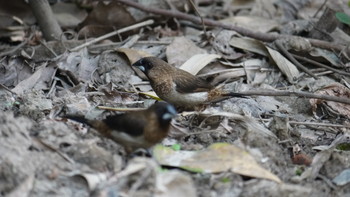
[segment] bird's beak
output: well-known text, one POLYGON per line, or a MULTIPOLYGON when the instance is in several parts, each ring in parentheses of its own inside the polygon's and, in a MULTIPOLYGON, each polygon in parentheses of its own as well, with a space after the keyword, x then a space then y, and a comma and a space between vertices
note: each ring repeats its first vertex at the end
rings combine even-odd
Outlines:
POLYGON ((167 113, 163 114, 163 120, 167 120, 171 119, 175 116, 176 116, 177 113, 175 108, 171 105, 168 105, 167 108, 167 113))
POLYGON ((145 68, 141 62, 140 60, 136 62, 132 65, 132 66, 136 67, 142 71, 143 72, 145 72, 145 68))
POLYGON ((170 113, 167 113, 163 114, 162 120, 163 119, 164 120, 168 120, 172 119, 175 115, 175 114, 170 113))

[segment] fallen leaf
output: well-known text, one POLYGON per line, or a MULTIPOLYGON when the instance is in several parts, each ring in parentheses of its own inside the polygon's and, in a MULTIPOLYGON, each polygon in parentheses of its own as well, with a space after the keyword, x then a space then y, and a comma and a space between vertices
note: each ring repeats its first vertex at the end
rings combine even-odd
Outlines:
POLYGON ((256 32, 268 32, 278 27, 278 23, 275 21, 271 19, 266 19, 261 17, 251 16, 233 16, 235 17, 231 17, 221 20, 220 21, 220 22, 227 23, 231 25, 237 25, 237 26, 246 28, 256 32))
POLYGON ((179 68, 188 72, 194 75, 195 75, 202 69, 211 62, 216 59, 221 58, 221 56, 216 54, 198 54, 193 56, 189 59, 182 65, 179 68))
POLYGON ((33 174, 31 175, 30 175, 21 183, 12 191, 8 194, 5 196, 10 197, 27 196, 29 196, 32 190, 34 185, 35 175, 33 174))
POLYGON ((153 55, 149 54, 146 52, 139 50, 132 49, 128 48, 120 48, 115 51, 119 52, 124 53, 127 57, 129 60, 131 65, 140 59, 144 57, 148 57, 153 55))
POLYGON ((235 173, 242 175, 251 177, 268 179, 276 182, 280 183, 282 182, 278 177, 267 170, 261 167, 249 153, 242 149, 230 144, 224 143, 215 143, 208 147, 207 149, 199 151, 174 151, 173 149, 159 145, 154 148, 153 153, 158 162, 163 165, 182 168, 183 169, 194 172, 217 173, 227 171, 229 170, 235 173))
POLYGON ((171 44, 167 46, 166 51, 166 56, 169 64, 173 65, 177 67, 181 65, 186 61, 192 57, 197 54, 203 54, 207 53, 206 50, 202 49, 197 46, 190 40, 184 37, 176 37, 171 44))
POLYGON ((268 56, 268 53, 266 49, 264 44, 257 40, 252 39, 244 37, 232 37, 229 43, 230 43, 231 46, 249 51, 255 53, 265 56, 268 56))
MULTIPOLYGON (((319 99, 310 99, 309 101, 312 107, 313 115, 317 116, 316 112, 319 104, 323 103, 327 103, 326 104, 340 115, 342 115, 346 116, 350 119, 350 105, 345 104, 332 101, 327 101, 319 99)), ((333 96, 350 99, 350 90, 346 87, 338 83, 334 83, 321 89, 315 92, 316 94, 320 94, 333 96)))
POLYGON ((269 53, 276 64, 280 70, 287 78, 289 82, 293 84, 297 82, 296 81, 300 74, 296 66, 283 56, 277 51, 268 47, 266 47, 269 53))
POLYGON ((157 174, 156 191, 155 197, 176 197, 180 196, 193 197, 197 196, 195 186, 190 176, 186 174, 183 172, 176 170, 171 170, 173 171, 168 171, 160 173, 157 174))
POLYGON ((344 170, 332 180, 337 186, 342 186, 348 184, 350 181, 350 169, 346 169, 344 170))
POLYGON ((18 94, 22 94, 25 90, 29 90, 33 88, 39 81, 38 81, 41 77, 41 76, 44 72, 42 71, 45 71, 45 67, 41 67, 43 68, 38 69, 35 73, 28 78, 24 80, 17 84, 15 88, 12 89, 12 91, 18 94))
POLYGON ((76 174, 71 177, 79 177, 83 178, 86 182, 90 191, 91 191, 95 190, 98 185, 99 184, 106 181, 108 177, 108 173, 83 173, 79 174, 76 174))

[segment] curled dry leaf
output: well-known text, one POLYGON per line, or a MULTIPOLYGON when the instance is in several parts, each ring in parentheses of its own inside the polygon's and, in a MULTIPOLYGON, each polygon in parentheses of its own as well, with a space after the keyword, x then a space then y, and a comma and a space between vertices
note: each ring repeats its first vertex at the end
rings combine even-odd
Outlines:
POLYGON ((152 56, 152 55, 146 52, 138 50, 127 48, 120 48, 115 51, 123 53, 127 56, 128 60, 129 58, 130 64, 136 63, 135 62, 144 57, 147 57, 152 56))
POLYGON ((194 75, 195 75, 202 69, 207 65, 214 60, 218 58, 221 58, 221 56, 216 54, 198 54, 193 56, 189 59, 182 65, 179 68, 188 72, 194 75))
MULTIPOLYGON (((131 65, 140 59, 144 57, 147 57, 152 56, 152 55, 144 51, 137 50, 128 48, 120 48, 115 51, 123 53, 127 56, 128 60, 129 58, 130 65, 131 65)), ((131 67, 141 79, 147 79, 147 78, 143 72, 138 69, 135 69, 132 65, 131 67)))
MULTIPOLYGON (((310 103, 312 107, 313 114, 317 117, 316 111, 319 104, 324 103, 325 103, 340 115, 343 115, 349 118, 350 118, 350 105, 345 104, 331 101, 326 101, 319 99, 310 99, 310 103)), ((322 94, 339 97, 346 98, 350 99, 350 90, 346 87, 338 83, 334 83, 319 90, 314 93, 318 94, 322 94)))
POLYGON ((81 173, 83 174, 78 174, 71 176, 74 177, 79 177, 83 178, 86 182, 90 191, 93 191, 101 182, 105 182, 107 180, 108 176, 108 174, 106 173, 81 173))

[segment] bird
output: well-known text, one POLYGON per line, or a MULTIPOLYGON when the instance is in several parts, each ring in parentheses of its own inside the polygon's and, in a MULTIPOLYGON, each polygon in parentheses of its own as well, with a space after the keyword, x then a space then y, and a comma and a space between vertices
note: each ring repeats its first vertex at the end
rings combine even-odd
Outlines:
POLYGON ((156 57, 143 57, 134 63, 133 66, 141 70, 149 80, 151 86, 154 91, 161 99, 178 107, 186 109, 191 109, 197 106, 217 102, 232 97, 240 97, 245 98, 242 94, 238 93, 225 91, 221 88, 216 87, 204 80, 188 72, 170 65, 166 62, 156 57))
POLYGON ((165 102, 158 102, 144 110, 132 111, 121 114, 116 114, 108 116, 104 119, 100 120, 95 120, 87 119, 81 115, 65 115, 64 118, 70 119, 87 125, 93 128, 105 137, 111 139, 124 147, 127 154, 130 154, 139 149, 147 149, 160 142, 167 136, 170 128, 172 118, 177 114, 176 110, 173 105, 165 102))

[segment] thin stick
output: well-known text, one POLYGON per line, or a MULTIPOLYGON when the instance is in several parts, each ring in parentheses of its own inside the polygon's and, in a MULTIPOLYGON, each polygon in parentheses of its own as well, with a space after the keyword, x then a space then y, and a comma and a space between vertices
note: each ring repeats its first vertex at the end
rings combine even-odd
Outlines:
POLYGON ((319 67, 325 68, 332 71, 343 75, 350 76, 350 73, 342 71, 326 65, 313 60, 309 59, 308 58, 293 54, 293 56, 297 59, 310 63, 319 67))
POLYGON ((313 17, 313 18, 317 18, 316 17, 318 14, 326 4, 328 1, 329 0, 325 0, 323 3, 315 13, 313 17))
POLYGON ((109 33, 94 39, 81 45, 74 48, 69 51, 77 51, 85 47, 89 46, 93 44, 101 41, 108 38, 125 32, 138 28, 149 25, 153 24, 155 22, 152 20, 149 20, 142 22, 126 27, 109 33))
POLYGON ((316 126, 331 127, 346 128, 350 128, 350 126, 337 124, 322 123, 314 122, 303 122, 293 121, 289 121, 290 124, 299 125, 307 125, 316 126))
POLYGON ((97 108, 102 110, 117 111, 125 112, 132 111, 138 111, 146 109, 147 108, 117 108, 105 106, 98 106, 97 108))
POLYGON ((47 143, 43 141, 44 140, 39 138, 33 137, 33 141, 37 142, 50 150, 57 153, 59 155, 64 159, 70 163, 74 164, 75 163, 69 156, 62 152, 58 149, 47 143))
POLYGON ((350 99, 327 95, 319 94, 315 94, 307 92, 297 91, 277 91, 267 90, 263 90, 261 91, 251 91, 239 92, 239 94, 241 94, 245 96, 294 96, 308 98, 312 98, 325 100, 337 102, 346 104, 350 104, 350 99))
POLYGON ((0 57, 4 56, 9 55, 15 52, 19 49, 23 47, 25 45, 31 40, 34 35, 34 34, 33 32, 30 36, 18 45, 14 47, 10 50, 6 51, 2 53, 0 53, 0 57))
POLYGON ((282 44, 283 43, 279 40, 278 39, 275 43, 277 47, 289 60, 293 62, 295 66, 296 66, 300 69, 302 70, 309 75, 316 79, 318 79, 318 77, 310 71, 296 60, 285 48, 282 44))
MULTIPOLYGON (((227 24, 222 23, 214 20, 203 18, 204 24, 208 26, 219 27, 224 29, 233 30, 245 36, 246 36, 267 42, 271 42, 277 39, 284 38, 291 38, 295 37, 299 38, 298 36, 294 36, 277 34, 265 33, 257 32, 244 28, 235 25, 227 24)), ((171 10, 159 9, 151 7, 146 7, 141 4, 130 0, 114 0, 128 6, 130 6, 143 11, 155 14, 172 17, 184 20, 190 21, 196 24, 201 24, 201 20, 200 17, 195 16, 183 13, 175 10, 171 10)), ((347 47, 344 45, 336 44, 328 42, 322 40, 312 39, 307 39, 313 46, 331 50, 332 49, 336 51, 341 51, 347 47)))
POLYGON ((204 33, 206 36, 206 28, 203 18, 200 13, 198 9, 197 8, 197 7, 193 1, 194 0, 188 0, 194 9, 197 14, 200 18, 202 23, 204 33))
POLYGON ((18 95, 17 94, 4 85, 2 84, 0 84, 0 88, 2 88, 11 93, 14 95, 18 95))

